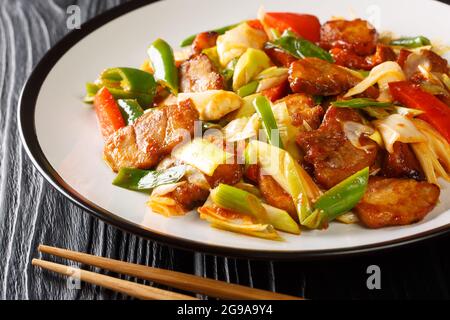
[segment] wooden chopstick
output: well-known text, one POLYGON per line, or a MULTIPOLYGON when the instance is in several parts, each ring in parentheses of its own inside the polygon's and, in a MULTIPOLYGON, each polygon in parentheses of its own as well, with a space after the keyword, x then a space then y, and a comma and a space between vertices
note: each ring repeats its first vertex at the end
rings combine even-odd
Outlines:
POLYGON ((78 275, 80 280, 122 293, 141 299, 154 300, 197 300, 195 297, 168 291, 128 281, 80 269, 38 259, 33 259, 31 264, 63 275, 69 276, 78 275))
POLYGON ((40 245, 38 250, 45 253, 75 261, 89 265, 105 269, 118 273, 136 277, 166 285, 172 287, 213 297, 228 299, 243 299, 266 300, 301 300, 301 298, 272 292, 229 283, 174 271, 165 270, 111 259, 49 246, 40 245))

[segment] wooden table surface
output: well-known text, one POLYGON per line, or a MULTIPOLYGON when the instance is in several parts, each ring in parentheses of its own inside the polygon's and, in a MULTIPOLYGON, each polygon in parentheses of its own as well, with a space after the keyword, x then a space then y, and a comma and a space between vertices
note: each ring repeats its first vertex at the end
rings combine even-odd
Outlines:
POLYGON ((398 249, 362 256, 319 261, 285 262, 254 261, 213 256, 176 249, 140 238, 121 231, 94 218, 67 200, 42 178, 30 161, 21 145, 16 118, 16 110, 20 91, 32 69, 47 50, 69 31, 66 26, 66 9, 70 4, 80 5, 83 21, 125 1, 121 0, 0 0, 0 204, 0 299, 128 299, 128 297, 84 283, 79 290, 69 289, 65 278, 31 267, 31 258, 38 257, 37 246, 42 243, 132 262, 181 271, 314 299, 337 298, 450 298, 450 236, 445 236, 398 249), (381 270, 381 290, 369 290, 366 285, 367 269, 371 265, 378 265, 381 270))

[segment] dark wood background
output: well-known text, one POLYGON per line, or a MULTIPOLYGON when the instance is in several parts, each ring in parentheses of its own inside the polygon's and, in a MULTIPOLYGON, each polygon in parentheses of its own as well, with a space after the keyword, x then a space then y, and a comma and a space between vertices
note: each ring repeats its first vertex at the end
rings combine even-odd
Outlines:
POLYGON ((81 290, 70 290, 64 278, 32 267, 30 263, 32 258, 39 257, 37 246, 42 243, 147 265, 176 270, 314 299, 379 298, 450 298, 450 237, 446 236, 391 251, 362 256, 319 261, 289 262, 254 261, 213 256, 176 249, 140 238, 121 231, 94 218, 68 201, 43 179, 31 163, 21 145, 16 120, 16 110, 20 91, 32 69, 47 50, 69 31, 66 27, 66 8, 72 4, 81 6, 83 22, 127 0, 0 0, 0 269, 0 299, 128 299, 128 297, 90 285, 82 284, 81 290), (369 290, 366 285, 366 270, 369 265, 378 265, 381 269, 381 290, 369 290))

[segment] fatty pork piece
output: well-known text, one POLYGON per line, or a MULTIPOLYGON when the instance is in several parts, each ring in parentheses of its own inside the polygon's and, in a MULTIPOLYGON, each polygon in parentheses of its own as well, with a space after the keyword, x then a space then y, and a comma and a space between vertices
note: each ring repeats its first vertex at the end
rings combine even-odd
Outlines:
POLYGON ((275 102, 275 104, 282 103, 286 103, 287 109, 292 119, 292 124, 295 126, 302 126, 305 120, 312 129, 317 129, 320 125, 322 116, 324 115, 324 110, 320 105, 316 105, 312 96, 304 94, 298 93, 300 94, 292 94, 285 97, 275 102))
POLYGON ((367 56, 361 56, 357 54, 351 50, 347 49, 335 48, 331 49, 330 52, 334 59, 336 64, 342 66, 353 69, 360 69, 370 71, 374 67, 384 62, 389 61, 397 61, 397 56, 394 51, 389 47, 378 43, 375 54, 367 56))
POLYGON ((376 177, 372 177, 369 181, 368 189, 362 199, 355 208, 356 213, 364 225, 370 228, 378 228, 392 226, 412 224, 421 220, 435 207, 439 198, 440 190, 436 185, 425 182, 421 182, 411 179, 393 179, 376 177))
POLYGON ((377 144, 372 140, 363 136, 360 137, 360 144, 368 150, 363 150, 356 148, 347 138, 342 128, 343 123, 349 121, 362 123, 361 116, 354 110, 347 108, 342 108, 330 107, 327 111, 321 125, 318 130, 301 132, 296 139, 297 143, 305 154, 304 159, 307 165, 311 165, 314 169, 314 176, 317 182, 327 189, 332 187, 363 168, 372 166, 376 161, 378 150, 377 144))
POLYGON ((105 143, 103 154, 104 159, 112 169, 116 172, 121 168, 127 167, 132 168, 149 169, 158 163, 162 156, 169 154, 176 145, 181 142, 185 133, 189 133, 192 136, 194 129, 194 123, 199 116, 191 100, 181 101, 178 105, 170 105, 157 108, 145 113, 133 124, 120 129, 110 136, 105 143))
MULTIPOLYGON (((294 62, 290 65, 288 78, 292 91, 298 93, 303 93, 313 95, 332 96, 341 94, 346 92, 360 82, 361 80, 348 71, 341 67, 318 58, 305 58, 294 62)), ((377 98, 378 96, 378 90, 371 86, 364 94, 368 97, 377 98)))
POLYGON ((224 89, 225 85, 223 76, 218 71, 214 65, 205 54, 197 54, 181 64, 179 72, 180 82, 180 92, 203 92, 209 90, 217 90, 224 89))
POLYGON ((374 28, 369 22, 360 19, 356 19, 351 21, 343 20, 334 20, 326 22, 321 29, 321 36, 320 43, 321 47, 327 50, 334 48, 348 49, 363 57, 374 53, 378 38, 378 34, 374 28))
POLYGON ((409 178, 417 180, 424 180, 424 174, 420 164, 415 155, 409 146, 410 145, 400 142, 395 142, 393 146, 393 152, 391 153, 386 152, 382 165, 382 174, 387 177, 392 178, 409 178))
MULTIPOLYGON (((184 183, 178 186, 177 186, 175 190, 171 192, 170 196, 186 211, 191 210, 196 207, 203 204, 209 196, 210 191, 202 185, 198 185, 192 182, 186 181, 184 183)), ((243 173, 243 166, 238 164, 222 164, 217 167, 212 176, 205 175, 205 178, 211 189, 216 187, 221 183, 232 185, 236 184, 242 179, 243 173)))

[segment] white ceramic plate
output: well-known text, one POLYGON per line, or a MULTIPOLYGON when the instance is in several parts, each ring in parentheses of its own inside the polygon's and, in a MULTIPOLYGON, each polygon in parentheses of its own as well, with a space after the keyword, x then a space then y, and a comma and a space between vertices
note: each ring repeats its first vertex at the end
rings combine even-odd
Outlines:
POLYGON ((392 31, 398 35, 425 35, 434 40, 440 40, 448 45, 447 33, 450 28, 450 7, 444 4, 427 0, 405 0, 401 1, 381 0, 312 1, 248 0, 167 0, 146 5, 143 1, 121 6, 102 15, 82 26, 81 30, 71 33, 53 48, 44 58, 33 73, 24 89, 20 103, 19 118, 22 137, 28 153, 43 175, 60 191, 73 201, 98 217, 121 228, 140 235, 184 248, 236 256, 282 258, 299 258, 323 255, 347 254, 399 245, 441 233, 450 227, 450 191, 447 184, 443 189, 438 206, 419 223, 409 226, 370 230, 357 225, 348 225, 333 223, 326 231, 304 231, 301 236, 284 235, 285 242, 274 242, 213 229, 194 212, 180 218, 167 218, 150 211, 145 204, 147 196, 115 187, 111 183, 115 175, 103 162, 101 155, 103 142, 91 107, 82 103, 85 82, 95 79, 104 68, 115 66, 139 66, 146 57, 146 48, 156 37, 162 37, 175 46, 187 35, 250 18, 255 18, 258 8, 263 4, 268 11, 289 11, 316 14, 323 23, 333 16, 349 18, 359 17, 370 20, 380 31, 392 31))

